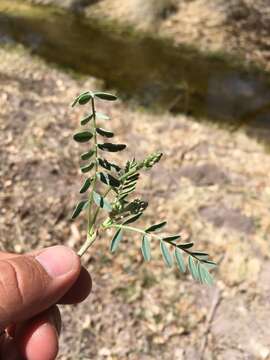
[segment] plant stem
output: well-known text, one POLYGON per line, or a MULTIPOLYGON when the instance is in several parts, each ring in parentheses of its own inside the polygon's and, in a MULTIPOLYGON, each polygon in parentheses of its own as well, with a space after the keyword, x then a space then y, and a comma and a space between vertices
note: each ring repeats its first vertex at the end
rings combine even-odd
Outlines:
POLYGON ((95 223, 96 219, 96 214, 92 215, 93 207, 93 193, 95 190, 97 175, 98 170, 97 151, 97 143, 96 122, 96 115, 94 99, 93 97, 91 100, 93 119, 93 128, 94 150, 95 172, 94 178, 92 184, 92 191, 90 192, 89 199, 88 209, 87 230, 87 238, 85 242, 80 249, 78 253, 79 256, 82 256, 93 243, 95 241, 96 237, 96 233, 94 230, 95 223))
POLYGON ((95 231, 94 233, 90 235, 91 234, 87 234, 87 239, 79 250, 77 254, 78 254, 78 256, 82 257, 85 253, 92 245, 96 239, 97 235, 97 234, 95 231))

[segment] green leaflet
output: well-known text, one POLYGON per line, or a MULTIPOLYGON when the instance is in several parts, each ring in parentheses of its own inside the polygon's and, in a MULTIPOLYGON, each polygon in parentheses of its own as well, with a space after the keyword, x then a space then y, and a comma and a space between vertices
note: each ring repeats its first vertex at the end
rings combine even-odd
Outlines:
POLYGON ((167 246, 165 242, 161 241, 160 242, 160 247, 165 264, 169 267, 172 267, 173 265, 173 260, 167 246))
POLYGON ((86 104, 92 99, 92 95, 88 92, 89 93, 85 93, 81 95, 80 95, 77 102, 81 105, 85 105, 86 104))
POLYGON ((188 263, 189 269, 194 280, 199 280, 200 278, 199 279, 198 267, 194 260, 192 256, 189 256, 188 261, 188 263))
POLYGON ((163 240, 169 242, 173 242, 171 241, 177 240, 181 238, 181 235, 171 235, 173 236, 164 237, 163 240))
POLYGON ((96 119, 101 120, 110 120, 110 117, 107 115, 101 112, 95 112, 96 119))
POLYGON ((121 197, 123 195, 127 195, 134 191, 136 187, 137 186, 134 186, 126 190, 121 192, 121 197))
POLYGON ((207 253, 198 251, 193 251, 195 252, 191 252, 191 256, 192 255, 201 260, 207 260, 209 256, 207 253))
POLYGON ((140 218, 143 213, 141 212, 131 217, 125 221, 122 225, 127 225, 132 223, 136 221, 140 218))
POLYGON ((188 249, 192 247, 193 247, 194 243, 190 242, 189 243, 185 243, 177 245, 178 248, 181 249, 188 249))
POLYGON ((117 230, 111 242, 110 249, 111 252, 115 252, 118 247, 121 240, 122 240, 122 236, 123 232, 121 228, 117 230))
POLYGON ((119 187, 120 185, 120 181, 114 177, 110 174, 102 172, 99 172, 97 175, 101 182, 102 182, 107 185, 114 187, 119 187))
POLYGON ((150 261, 151 259, 151 251, 149 237, 146 235, 144 235, 142 239, 141 250, 145 261, 150 261))
POLYGON ((136 186, 137 182, 137 180, 133 181, 126 181, 124 182, 125 186, 124 184, 123 189, 129 188, 135 186, 136 186))
POLYGON ((116 152, 124 150, 126 147, 126 145, 124 144, 116 144, 108 143, 104 143, 102 144, 98 144, 98 146, 101 150, 111 152, 116 152))
POLYGON ((94 94, 93 92, 94 96, 99 98, 100 99, 104 100, 113 101, 117 100, 117 97, 114 95, 109 93, 101 92, 94 92, 94 94))
POLYGON ((176 247, 174 252, 177 265, 180 271, 181 272, 185 273, 186 269, 186 267, 183 256, 181 252, 178 248, 177 249, 176 247))
POLYGON ((93 114, 89 115, 88 115, 81 120, 81 124, 82 126, 87 124, 93 117, 93 114))
POLYGON ((81 167, 81 171, 82 173, 86 173, 90 171, 94 168, 95 164, 94 162, 92 163, 88 164, 90 165, 83 166, 81 167))
POLYGON ((101 166, 105 169, 109 171, 114 170, 117 172, 118 172, 122 169, 119 166, 106 160, 107 159, 99 158, 98 157, 98 162, 100 166, 101 166))
POLYGON ((96 204, 96 205, 105 210, 109 212, 112 211, 112 208, 109 202, 99 194, 93 191, 93 197, 94 201, 96 204))
POLYGON ((97 133, 102 136, 108 138, 112 138, 114 135, 114 133, 110 131, 106 130, 102 128, 96 128, 97 133))
POLYGON ((202 262, 207 269, 212 269, 218 266, 217 265, 215 262, 208 260, 203 260, 202 262))
POLYGON ((93 136, 94 135, 90 132, 88 131, 84 131, 82 132, 81 132, 74 134, 73 139, 77 142, 84 143, 89 141, 93 136))
POLYGON ((144 231, 149 232, 153 232, 157 230, 159 230, 164 227, 167 223, 168 222, 164 221, 163 222, 153 225, 149 227, 144 231))
POLYGON ((74 218, 78 217, 82 210, 84 210, 88 205, 88 200, 83 200, 79 202, 76 206, 72 214, 71 219, 76 219, 74 218))
POLYGON ((212 276, 206 268, 205 268, 201 263, 198 268, 199 278, 202 284, 203 283, 208 285, 212 285, 214 284, 214 280, 212 276))
POLYGON ((136 173, 132 175, 127 177, 125 180, 128 182, 137 181, 139 178, 140 174, 138 173, 136 173))
POLYGON ((89 178, 87 178, 84 183, 80 190, 80 193, 85 193, 89 188, 91 184, 92 180, 89 178))
POLYGON ((90 93, 88 92, 90 91, 87 91, 83 93, 76 97, 71 106, 74 107, 78 102, 80 98, 90 93))
POLYGON ((86 152, 81 155, 81 159, 84 160, 89 160, 95 153, 95 151, 93 150, 89 150, 91 151, 86 152))

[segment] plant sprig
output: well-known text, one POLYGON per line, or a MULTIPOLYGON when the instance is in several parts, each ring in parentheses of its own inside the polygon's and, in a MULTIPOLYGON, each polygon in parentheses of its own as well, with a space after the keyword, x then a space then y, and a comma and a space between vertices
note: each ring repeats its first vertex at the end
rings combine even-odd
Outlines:
POLYGON ((213 283, 213 278, 209 270, 217 265, 209 259, 208 253, 193 250, 193 242, 182 243, 180 234, 163 236, 160 232, 167 225, 166 221, 154 224, 145 229, 135 228, 134 223, 141 218, 148 205, 144 200, 133 196, 142 171, 149 170, 159 162, 162 156, 159 152, 151 154, 141 161, 130 160, 123 166, 116 164, 105 158, 105 154, 123 151, 127 146, 123 144, 118 144, 110 142, 114 135, 112 131, 99 126, 99 121, 108 121, 109 117, 105 114, 96 111, 95 100, 115 101, 117 97, 108 93, 86 91, 78 96, 71 106, 90 104, 90 111, 80 122, 83 129, 73 135, 73 139, 77 142, 91 146, 81 155, 81 159, 84 163, 81 167, 81 172, 87 176, 79 192, 85 195, 84 199, 80 200, 73 211, 72 219, 77 218, 82 211, 87 211, 87 238, 77 254, 82 257, 97 238, 100 232, 115 228, 115 233, 110 245, 110 250, 114 253, 117 249, 125 232, 135 232, 141 235, 141 251, 145 261, 150 261, 152 242, 159 241, 160 249, 164 262, 168 267, 172 267, 175 261, 179 270, 184 274, 188 268, 194 279, 209 285, 213 283), (186 263, 184 258, 185 254, 187 258, 186 263), (174 256, 170 250, 173 248, 174 256))

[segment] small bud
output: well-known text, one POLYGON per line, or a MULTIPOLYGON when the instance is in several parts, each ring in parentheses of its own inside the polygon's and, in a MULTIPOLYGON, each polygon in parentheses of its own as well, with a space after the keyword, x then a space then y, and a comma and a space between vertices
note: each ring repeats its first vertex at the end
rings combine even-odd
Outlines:
POLYGON ((137 170, 144 169, 146 170, 152 168, 155 164, 159 162, 163 154, 159 152, 155 153, 150 154, 145 160, 144 160, 137 164, 137 170))

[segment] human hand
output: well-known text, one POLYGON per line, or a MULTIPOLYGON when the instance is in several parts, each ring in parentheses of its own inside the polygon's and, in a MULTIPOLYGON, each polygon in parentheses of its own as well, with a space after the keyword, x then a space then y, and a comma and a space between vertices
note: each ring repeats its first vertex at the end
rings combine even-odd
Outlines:
POLYGON ((21 255, 0 252, 0 333, 0 359, 11 360, 52 360, 56 358, 58 350, 58 338, 61 326, 60 312, 55 304, 69 304, 79 302, 86 298, 91 290, 91 279, 86 269, 81 268, 79 257, 69 248, 62 246, 55 246, 27 254, 21 255))

